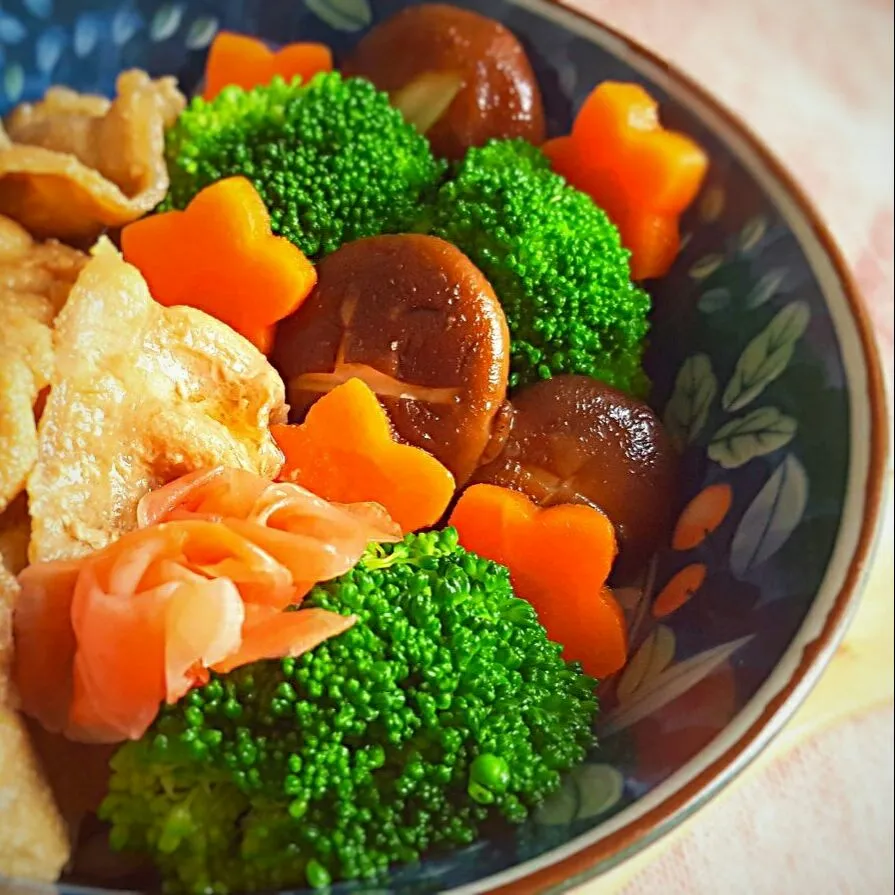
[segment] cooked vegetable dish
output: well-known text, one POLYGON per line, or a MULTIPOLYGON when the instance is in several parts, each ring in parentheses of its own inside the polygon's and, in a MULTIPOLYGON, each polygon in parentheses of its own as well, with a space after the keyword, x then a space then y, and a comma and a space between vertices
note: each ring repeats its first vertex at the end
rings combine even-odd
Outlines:
POLYGON ((677 474, 676 450, 651 407, 644 366, 651 303, 643 282, 666 274, 680 246, 678 218, 696 197, 707 167, 706 154, 688 137, 662 129, 656 104, 639 84, 596 84, 569 134, 548 139, 539 85, 522 44, 498 22, 451 6, 422 4, 376 26, 338 66, 328 47, 302 42, 274 48, 248 35, 220 33, 210 47, 202 95, 186 100, 172 79, 125 71, 112 100, 54 87, 41 102, 19 106, 0 128, 0 809, 0 876, 204 895, 223 895, 383 878, 390 868, 464 846, 526 820, 594 746, 599 686, 627 662, 627 618, 613 591, 636 577, 670 534, 677 474))

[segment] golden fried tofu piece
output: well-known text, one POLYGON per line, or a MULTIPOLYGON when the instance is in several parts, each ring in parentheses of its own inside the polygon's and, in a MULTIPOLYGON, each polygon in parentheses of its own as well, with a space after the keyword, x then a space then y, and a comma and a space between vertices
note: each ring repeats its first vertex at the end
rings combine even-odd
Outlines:
POLYGON ((0 135, 0 211, 23 224, 33 235, 73 240, 95 238, 104 228, 124 225, 153 209, 165 196, 169 182, 164 156, 164 133, 185 107, 185 100, 172 77, 153 80, 144 72, 134 69, 118 76, 116 100, 76 93, 66 88, 51 88, 42 102, 19 106, 7 119, 5 144, 0 135))
POLYGON ((71 288, 87 260, 85 253, 54 240, 36 242, 23 227, 11 219, 0 215, 0 295, 4 296, 0 310, 15 305, 26 308, 32 316, 49 325, 61 308, 71 288), (14 293, 13 298, 7 297, 4 293, 14 293))
POLYGON ((0 875, 50 881, 56 879, 69 858, 70 846, 67 828, 57 808, 55 799, 34 751, 24 722, 15 709, 15 698, 9 679, 12 655, 12 614, 19 587, 15 576, 25 566, 30 526, 25 498, 22 494, 0 517, 0 819, 0 875))
POLYGON ((27 476, 37 458, 37 434, 34 408, 40 392, 49 382, 53 366, 52 332, 50 327, 87 257, 76 249, 54 242, 36 243, 21 226, 7 218, 0 217, 0 514, 23 489, 27 476))
POLYGON ((71 849, 65 824, 57 809, 53 795, 33 750, 23 721, 15 710, 5 705, 0 705, 0 818, 0 875, 51 882, 57 879, 69 858, 71 849))
POLYGON ((0 705, 12 704, 14 700, 11 691, 9 680, 12 657, 12 614, 19 589, 16 577, 27 563, 27 553, 30 536, 30 523, 24 493, 11 504, 7 510, 0 514, 0 705))
POLYGON ((55 339, 56 365, 39 427, 38 459, 27 484, 32 521, 31 562, 75 557, 103 547, 136 526, 136 504, 146 492, 190 471, 220 465, 242 468, 273 478, 282 466, 282 455, 269 432, 269 424, 285 421, 284 385, 278 374, 256 348, 226 325, 197 310, 184 307, 165 308, 153 300, 141 275, 106 242, 85 267, 56 321, 55 339))
POLYGON ((108 789, 109 762, 117 745, 100 745, 76 743, 44 730, 36 721, 14 716, 18 704, 11 678, 13 643, 12 617, 19 588, 16 576, 26 565, 30 530, 26 496, 22 493, 0 517, 0 819, 0 874, 53 881, 69 858, 69 843, 76 840, 79 827, 87 813, 95 812, 108 789), (16 830, 5 825, 6 810, 17 820, 16 830))
POLYGON ((12 641, 13 621, 12 614, 19 591, 19 586, 15 577, 8 570, 0 558, 0 706, 15 704, 10 681, 10 670, 12 666, 12 641))
POLYGON ((30 535, 30 518, 28 512, 26 496, 22 493, 0 516, 0 568, 4 569, 13 576, 17 576, 27 565, 27 552, 30 535))
MULTIPOLYGON (((0 513, 23 490, 28 475, 37 459, 37 431, 34 416, 34 403, 39 392, 35 377, 26 360, 12 353, 6 354, 0 346, 0 513)), ((32 324, 36 329, 40 324, 32 324)))

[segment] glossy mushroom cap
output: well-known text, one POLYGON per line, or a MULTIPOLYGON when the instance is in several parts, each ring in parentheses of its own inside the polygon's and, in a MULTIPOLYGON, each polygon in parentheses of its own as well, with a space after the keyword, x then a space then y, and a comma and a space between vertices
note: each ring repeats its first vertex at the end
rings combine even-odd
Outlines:
POLYGON ((545 140, 545 118, 539 87, 526 53, 515 36, 500 23, 477 13, 444 4, 426 4, 406 8, 374 29, 361 41, 344 67, 345 76, 363 76, 391 95, 400 108, 405 95, 434 75, 456 76, 456 93, 444 112, 425 132, 436 154, 451 159, 460 159, 469 147, 483 145, 491 138, 522 138, 537 145, 545 140))
POLYGON ((272 359, 286 381, 291 421, 300 421, 315 399, 351 377, 362 378, 378 396, 388 412, 399 439, 429 451, 451 471, 459 485, 466 481, 486 454, 505 399, 508 373, 509 337, 504 314, 485 276, 455 247, 435 237, 415 235, 369 237, 346 245, 319 263, 317 287, 298 311, 279 326, 272 359))
POLYGON ((587 376, 563 375, 527 387, 512 395, 513 423, 500 455, 477 471, 473 480, 519 489, 542 506, 566 503, 585 503, 601 509, 615 525, 620 549, 617 567, 622 573, 637 569, 657 548, 671 526, 676 483, 677 457, 667 433, 655 413, 646 404, 587 376))

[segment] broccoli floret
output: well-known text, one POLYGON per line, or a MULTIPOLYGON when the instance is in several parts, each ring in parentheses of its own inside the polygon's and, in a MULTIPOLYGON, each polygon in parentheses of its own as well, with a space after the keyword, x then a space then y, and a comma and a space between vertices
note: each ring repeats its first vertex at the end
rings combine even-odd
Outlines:
POLYGON ((566 373, 587 374, 632 394, 643 395, 649 386, 641 365, 648 324, 649 297, 630 280, 629 253, 621 244, 618 230, 588 196, 569 186, 564 179, 552 172, 543 153, 523 140, 500 140, 469 151, 456 170, 456 176, 441 187, 433 207, 424 209, 417 227, 454 243, 488 276, 506 314, 511 338, 511 387, 566 373))
POLYGON ((199 190, 222 178, 241 174, 251 180, 269 209, 273 231, 288 238, 315 259, 356 238, 406 230, 425 194, 433 190, 443 174, 443 163, 434 159, 427 141, 389 104, 388 97, 363 79, 344 79, 337 73, 320 74, 305 85, 276 78, 271 84, 246 91, 235 86, 224 89, 211 103, 196 97, 167 134, 165 147, 171 185, 163 208, 183 209, 199 190))
POLYGON ((548 640, 529 603, 514 597, 506 569, 459 548, 454 528, 410 536, 398 545, 373 547, 356 568, 333 583, 315 587, 304 604, 356 615, 359 620, 349 631, 297 659, 256 663, 212 680, 163 712, 143 739, 123 746, 114 757, 110 792, 100 811, 111 824, 112 845, 152 855, 170 891, 225 893, 300 885, 322 886, 338 878, 375 878, 395 862, 411 862, 427 851, 466 845, 495 823, 520 822, 559 785, 561 773, 581 761, 593 743, 594 681, 560 657, 561 648, 548 640))

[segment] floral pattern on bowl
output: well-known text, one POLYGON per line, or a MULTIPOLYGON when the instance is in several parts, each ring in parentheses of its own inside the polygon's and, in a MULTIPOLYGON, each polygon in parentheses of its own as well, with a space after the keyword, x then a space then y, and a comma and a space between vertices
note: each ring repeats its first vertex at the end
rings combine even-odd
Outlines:
MULTIPOLYGON (((542 0, 487 0, 469 5, 506 23, 527 44, 540 80, 553 134, 567 129, 573 112, 596 82, 610 78, 643 81, 662 102, 666 122, 695 136, 709 151, 713 166, 698 203, 685 221, 685 246, 671 274, 652 288, 655 304, 649 371, 655 382, 653 400, 683 452, 680 516, 673 543, 653 559, 638 585, 619 591, 630 625, 631 658, 625 670, 601 687, 600 746, 517 834, 483 842, 456 854, 395 870, 387 884, 390 892, 481 891, 549 864, 559 848, 591 846, 627 824, 635 825, 669 792, 683 793, 712 761, 711 749, 721 756, 776 697, 793 685, 803 650, 839 611, 836 583, 866 544, 866 530, 858 540, 864 488, 874 477, 873 424, 861 383, 874 372, 840 278, 810 234, 784 183, 754 160, 733 127, 711 117, 686 88, 613 37, 542 0)), ((408 4, 396 0, 176 0, 159 4, 150 0, 7 0, 0 9, 0 113, 20 101, 38 98, 52 82, 109 94, 120 69, 140 65, 155 75, 174 72, 188 90, 198 84, 209 42, 222 27, 276 39, 322 40, 344 53, 366 29, 408 4)), ((336 891, 385 891, 356 883, 336 887, 336 891)))

